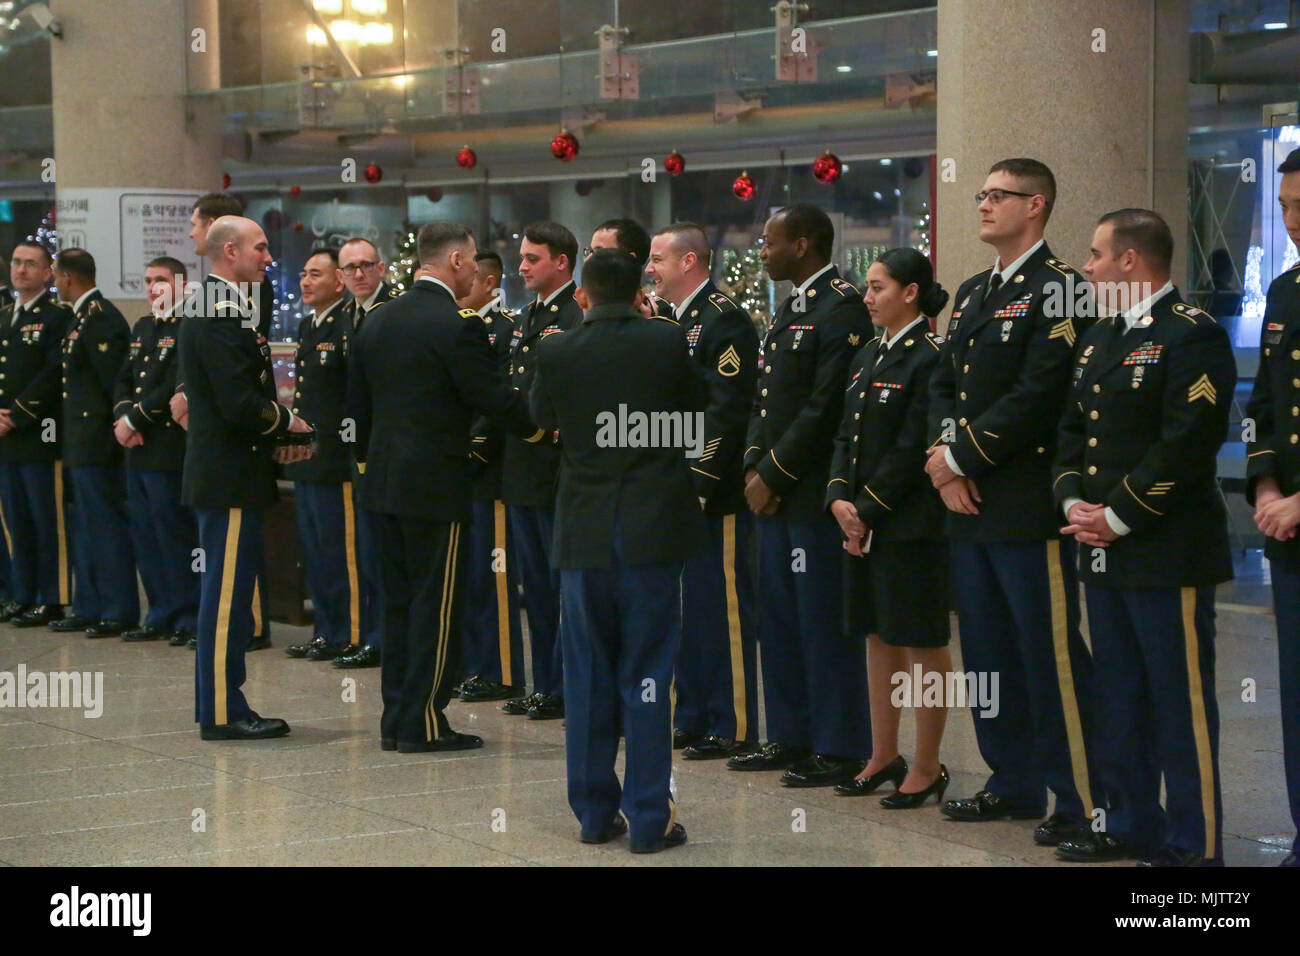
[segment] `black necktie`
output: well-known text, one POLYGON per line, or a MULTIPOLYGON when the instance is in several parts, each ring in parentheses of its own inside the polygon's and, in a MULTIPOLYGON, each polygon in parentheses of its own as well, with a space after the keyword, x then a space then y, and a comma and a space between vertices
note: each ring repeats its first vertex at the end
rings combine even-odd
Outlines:
POLYGON ((995 272, 990 279, 986 299, 991 299, 999 289, 1003 283, 1001 272, 995 272))

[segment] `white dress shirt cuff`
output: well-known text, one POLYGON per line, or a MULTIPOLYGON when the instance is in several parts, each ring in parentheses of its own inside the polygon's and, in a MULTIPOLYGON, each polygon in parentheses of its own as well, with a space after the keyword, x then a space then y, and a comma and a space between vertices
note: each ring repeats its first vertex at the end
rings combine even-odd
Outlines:
POLYGON ((964 477, 964 473, 957 464, 950 448, 945 448, 944 452, 946 464, 956 475, 964 477))
POLYGON ((1132 529, 1119 518, 1114 510, 1108 506, 1105 510, 1104 514, 1107 522, 1110 527, 1117 535, 1122 536, 1128 535, 1132 529))

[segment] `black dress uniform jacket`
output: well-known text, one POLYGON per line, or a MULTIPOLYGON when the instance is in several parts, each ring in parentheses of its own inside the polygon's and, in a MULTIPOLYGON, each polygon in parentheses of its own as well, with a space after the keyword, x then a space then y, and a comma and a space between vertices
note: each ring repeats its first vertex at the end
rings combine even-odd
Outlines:
POLYGON ((304 318, 298 328, 299 342, 295 359, 295 388, 293 412, 307 420, 316 431, 317 449, 309 460, 284 466, 284 475, 287 479, 342 483, 351 479, 351 454, 340 434, 346 398, 348 373, 347 362, 351 331, 351 318, 341 299, 325 312, 318 326, 313 318, 304 318))
POLYGON ((1228 336, 1210 315, 1182 302, 1176 289, 1151 304, 1149 314, 1125 334, 1122 318, 1101 320, 1081 338, 1068 403, 1060 424, 1060 443, 1054 470, 1054 493, 1058 509, 1068 497, 1108 505, 1131 531, 1106 548, 1104 571, 1096 570, 1085 548, 1080 557, 1080 576, 1086 583, 1124 587, 1200 587, 1232 578, 1225 506, 1215 478, 1217 452, 1225 438, 1237 372, 1228 336))
POLYGON ((744 469, 755 468, 766 483, 782 500, 780 514, 807 519, 821 516, 835 437, 839 428, 848 369, 854 353, 873 336, 869 316, 858 289, 840 277, 833 266, 806 289, 803 312, 795 311, 799 301, 793 295, 782 305, 762 344, 756 397, 749 426, 744 469))
MULTIPOLYGON (((477 500, 496 500, 501 498, 505 430, 482 417, 473 427, 472 452, 476 469, 472 497, 477 500)), ((493 300, 475 315, 484 325, 488 340, 503 374, 509 378, 510 354, 514 331, 517 327, 514 312, 499 306, 499 300, 493 300)))
POLYGON ((373 304, 367 313, 361 316, 358 322, 358 316, 361 311, 361 304, 349 296, 344 306, 349 322, 350 328, 354 333, 359 331, 361 327, 369 317, 379 306, 396 298, 399 294, 397 290, 386 282, 381 282, 373 304))
POLYGON ((758 334, 748 313, 720 291, 709 281, 684 305, 681 323, 691 355, 704 370, 710 386, 710 401, 705 413, 705 440, 702 455, 690 463, 697 496, 706 499, 705 513, 711 517, 733 514, 746 508, 744 496, 743 459, 747 429, 757 381, 758 334))
MULTIPOLYGON (((517 436, 509 435, 505 439, 503 457, 502 497, 506 504, 547 507, 554 505, 560 457, 560 449, 549 440, 529 444, 517 436)), ((576 327, 583 319, 582 311, 574 299, 575 286, 569 285, 547 306, 536 300, 523 313, 513 335, 510 351, 510 382, 526 396, 531 390, 538 344, 548 336, 576 327)))
POLYGON ((644 442, 633 433, 635 413, 676 413, 683 423, 708 406, 709 388, 697 364, 692 361, 677 322, 643 316, 629 306, 607 304, 591 307, 579 328, 551 338, 539 348, 531 401, 534 418, 544 429, 559 429, 563 437, 551 562, 555 569, 591 569, 612 567, 614 534, 617 528, 628 565, 679 560, 698 554, 706 545, 706 528, 682 446, 650 447, 650 429, 643 429, 644 442), (623 419, 629 424, 624 435, 609 418, 623 419))
POLYGON ((351 343, 347 413, 356 423, 356 457, 363 476, 358 501, 373 512, 444 521, 468 521, 471 516, 471 425, 479 413, 503 424, 512 433, 540 441, 543 436, 528 416, 525 397, 508 383, 488 342, 484 324, 473 310, 459 310, 450 292, 438 283, 419 279, 410 290, 384 306, 380 321, 367 321, 351 343))
POLYGON ((181 502, 194 508, 263 508, 277 501, 276 466, 272 457, 278 438, 287 434, 292 420, 291 412, 277 402, 269 345, 256 328, 253 307, 230 283, 209 274, 197 300, 189 299, 179 335, 180 367, 177 388, 184 390, 190 406, 181 502))
POLYGON ((60 374, 61 350, 72 310, 58 303, 53 293, 45 291, 30 303, 30 309, 18 309, 17 300, 9 300, 0 307, 0 358, 0 407, 10 411, 16 429, 0 440, 0 461, 15 463, 32 463, 59 459, 63 409, 60 398, 60 374), (46 442, 41 439, 47 431, 42 423, 49 418, 55 421, 54 441, 46 442))
MULTIPOLYGON (((1267 476, 1273 477, 1283 495, 1289 496, 1300 492, 1300 264, 1274 278, 1268 290, 1261 331, 1260 362, 1251 397, 1246 409, 1246 417, 1254 422, 1254 440, 1248 443, 1247 480, 1246 496, 1249 504, 1254 505, 1258 479, 1267 476)), ((1265 553, 1269 560, 1289 569, 1300 568, 1300 536, 1287 541, 1266 538, 1265 553)))
POLYGON ((839 499, 852 501, 863 521, 873 533, 873 541, 933 539, 943 536, 945 507, 925 472, 930 377, 938 364, 943 338, 931 332, 925 320, 894 342, 877 365, 881 339, 879 335, 860 350, 853 359, 845 395, 843 421, 836 440, 825 501, 826 508, 839 499))
POLYGON ((83 301, 71 320, 62 348, 62 369, 64 418, 62 442, 64 462, 70 466, 113 464, 122 461, 121 448, 113 434, 114 391, 119 373, 128 356, 130 344, 130 329, 120 311, 96 290, 83 301))
POLYGON ((1058 534, 1060 526, 1050 492, 1056 430, 1068 392, 1076 338, 1091 320, 1091 297, 1083 319, 1075 316, 1078 293, 1091 291, 1087 280, 1065 263, 1054 258, 1044 242, 992 296, 986 295, 993 272, 989 269, 965 281, 958 290, 940 364, 931 379, 929 438, 935 444, 946 440, 961 471, 974 481, 982 498, 978 515, 947 514, 949 534, 979 540, 1050 538, 1058 534))
POLYGON ((125 416, 131 426, 141 433, 143 444, 126 449, 126 463, 129 468, 140 470, 180 470, 184 464, 186 433, 172 419, 169 402, 175 390, 179 368, 178 351, 180 319, 176 308, 160 318, 150 315, 139 318, 132 328, 129 355, 123 363, 115 385, 112 416, 115 421, 125 416))

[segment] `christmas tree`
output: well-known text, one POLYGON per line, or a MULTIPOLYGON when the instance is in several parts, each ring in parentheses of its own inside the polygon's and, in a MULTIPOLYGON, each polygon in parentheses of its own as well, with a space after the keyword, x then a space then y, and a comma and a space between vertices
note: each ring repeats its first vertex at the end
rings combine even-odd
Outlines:
POLYGON ((44 247, 53 258, 59 251, 59 240, 56 225, 56 214, 54 210, 50 210, 43 217, 34 234, 29 234, 26 241, 33 241, 44 247))
POLYGON ((405 292, 410 288, 417 265, 416 244, 416 232, 409 222, 404 224, 403 228, 396 231, 395 238, 395 253, 388 270, 387 281, 400 292, 405 292))
POLYGON ((766 274, 756 247, 750 247, 744 250, 724 249, 722 253, 724 276, 721 283, 724 289, 740 306, 746 310, 761 332, 770 326, 772 318, 769 308, 771 283, 766 274))

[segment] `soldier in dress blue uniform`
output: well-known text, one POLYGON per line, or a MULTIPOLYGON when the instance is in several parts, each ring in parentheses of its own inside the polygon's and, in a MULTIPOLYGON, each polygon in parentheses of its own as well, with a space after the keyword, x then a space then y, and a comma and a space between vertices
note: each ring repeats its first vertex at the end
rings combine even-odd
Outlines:
POLYGON ((1054 845, 1086 824, 1099 800, 1087 747, 1092 662, 1081 636, 1072 539, 1061 538, 1051 494, 1051 464, 1058 423, 1068 391, 1075 340, 1086 321, 1075 314, 1088 284, 1072 267, 1054 258, 1041 237, 1055 197, 1055 181, 1048 167, 1033 159, 1008 159, 993 165, 977 197, 981 239, 999 250, 995 266, 965 281, 958 290, 941 361, 932 377, 927 472, 949 511, 947 522, 964 666, 978 674, 999 674, 1000 707, 995 715, 972 710, 980 752, 993 773, 973 798, 947 801, 941 812, 962 821, 1042 818, 1049 788, 1058 796, 1054 814, 1034 832, 1039 845, 1054 845))
POLYGON ((1217 453, 1226 435, 1236 368, 1227 332, 1210 315, 1183 302, 1169 277, 1174 241, 1165 220, 1148 209, 1121 209, 1100 218, 1084 272, 1095 283, 1098 309, 1107 315, 1081 337, 1055 461, 1054 496, 1079 545, 1095 671, 1094 750, 1110 808, 1103 827, 1085 836, 1061 840, 1056 855, 1067 860, 1099 860, 1137 856, 1147 866, 1222 865, 1222 808, 1218 762, 1218 713, 1215 695, 1214 587, 1232 577, 1226 510, 1216 479, 1217 453), (1162 775, 1166 792, 1166 810, 1159 805, 1162 775))
POLYGON ((468 293, 476 270, 474 234, 461 224, 442 222, 423 226, 415 239, 420 263, 412 289, 386 305, 362 327, 351 347, 347 416, 356 422, 356 458, 365 478, 361 488, 361 505, 372 511, 378 533, 384 613, 382 748, 410 754, 482 747, 481 737, 452 731, 445 715, 465 621, 464 582, 469 551, 466 531, 472 516, 470 434, 474 415, 485 415, 514 433, 539 442, 545 435, 529 420, 524 396, 510 386, 488 341, 484 324, 474 311, 457 309, 456 300, 468 293))
MULTIPOLYGON (((1300 541, 1295 532, 1300 523, 1300 262, 1270 283, 1261 330, 1260 363, 1246 415, 1254 424, 1253 440, 1248 443, 1247 498, 1255 507, 1255 521, 1267 538, 1265 552, 1270 567, 1278 640, 1280 699, 1286 781, 1293 823, 1298 833, 1282 866, 1300 867, 1300 541)), ((1293 150, 1279 167, 1279 199, 1285 226, 1292 242, 1300 251, 1300 149, 1293 150)))
POLYGON ((0 499, 3 505, 4 527, 12 545, 12 602, 4 608, 4 616, 18 627, 40 627, 63 617, 64 607, 70 600, 72 571, 64 503, 64 479, 59 440, 61 414, 60 387, 61 346, 72 313, 49 290, 52 277, 50 253, 35 242, 20 242, 11 253, 10 276, 17 295, 0 308, 0 354, 5 368, 0 374, 0 499))
POLYGON ((941 803, 949 778, 938 757, 947 711, 945 701, 916 707, 916 759, 910 768, 898 749, 899 708, 894 701, 896 674, 947 675, 952 669, 946 595, 948 574, 943 539, 944 507, 924 474, 930 376, 938 364, 942 339, 931 331, 928 317, 941 313, 949 295, 935 282, 930 261, 915 249, 889 249, 868 269, 865 302, 880 333, 854 356, 826 494, 827 505, 846 539, 844 560, 846 633, 867 635, 872 744, 871 759, 856 778, 837 785, 835 792, 852 796, 871 794, 890 781, 897 791, 880 801, 887 810, 919 807, 933 793, 941 803))
POLYGON ((753 520, 744 500, 743 454, 757 376, 758 336, 749 314, 710 281, 711 249, 702 227, 685 221, 658 230, 651 243, 647 273, 654 282, 660 299, 677 303, 673 317, 683 328, 690 355, 703 371, 711 387, 701 454, 689 462, 696 493, 708 523, 710 546, 707 552, 686 561, 682 582, 683 630, 675 674, 674 744, 686 759, 728 758, 749 748, 757 739, 756 627, 751 563, 753 520))
MULTIPOLYGON (((470 531, 470 561, 468 571, 468 610, 461 669, 470 676, 456 690, 460 699, 467 702, 509 699, 526 696, 522 635, 517 579, 505 503, 501 500, 502 456, 505 431, 485 420, 475 424, 471 452, 477 471, 473 487, 473 520, 470 531)), ((476 313, 466 321, 481 321, 503 374, 509 375, 510 349, 517 323, 514 314, 502 304, 500 283, 505 269, 498 253, 478 252, 475 257, 478 269, 469 294, 458 301, 460 307, 476 313)))
POLYGON ((187 398, 188 429, 181 501, 196 510, 203 561, 196 658, 196 717, 204 740, 273 738, 290 732, 285 720, 260 717, 248 704, 241 690, 245 677, 244 654, 254 634, 255 581, 261 564, 262 510, 276 501, 275 463, 288 464, 310 457, 310 446, 283 443, 298 435, 310 440, 312 426, 277 402, 269 346, 257 329, 257 311, 252 301, 253 284, 262 280, 271 259, 264 231, 252 220, 232 216, 216 219, 207 233, 207 257, 214 265, 202 289, 186 302, 180 335, 180 382, 187 398))
MULTIPOLYGON (((376 539, 370 513, 364 507, 356 510, 357 522, 357 550, 362 592, 362 639, 360 644, 334 658, 333 666, 345 669, 376 667, 381 663, 383 613, 376 539)), ((353 338, 358 334, 368 316, 380 306, 396 297, 398 291, 384 280, 386 265, 381 254, 370 240, 354 236, 343 243, 338 252, 341 279, 350 296, 344 305, 353 338)), ((353 497, 359 497, 363 477, 352 462, 353 497)))
POLYGON ((869 314, 858 289, 840 277, 832 262, 834 227, 824 210, 800 203, 778 211, 764 226, 761 258, 773 281, 790 280, 796 287, 779 309, 762 345, 762 369, 744 457, 747 503, 757 515, 759 633, 769 742, 758 752, 731 757, 727 766, 734 770, 787 769, 781 781, 788 786, 829 786, 851 779, 863 768, 870 749, 866 692, 866 650, 860 639, 844 637, 842 626, 842 550, 838 526, 823 505, 851 356, 871 337, 869 314))
POLYGON ((113 436, 113 390, 130 348, 130 330, 123 316, 95 287, 95 260, 86 250, 73 248, 60 251, 54 266, 54 279, 62 301, 73 304, 73 316, 62 347, 62 377, 64 416, 63 453, 72 494, 73 548, 75 579, 72 616, 49 626, 56 631, 84 631, 89 638, 116 636, 139 626, 140 608, 124 481, 122 450, 113 436))
POLYGON ((287 646, 286 652, 290 657, 332 661, 346 650, 362 646, 363 588, 356 544, 357 527, 351 456, 340 434, 347 387, 347 355, 350 327, 334 250, 324 249, 309 255, 300 274, 301 299, 313 312, 298 325, 293 413, 307 418, 318 432, 317 447, 311 459, 285 467, 285 477, 295 482, 295 500, 304 574, 315 612, 313 641, 287 646))
MULTIPOLYGON (((226 216, 242 216, 243 204, 233 196, 224 193, 215 192, 202 195, 192 206, 189 238, 193 241, 195 255, 205 257, 207 231, 218 218, 226 216)), ((248 646, 249 651, 266 649, 271 646, 270 596, 266 584, 267 578, 265 544, 264 540, 258 544, 257 567, 254 583, 254 635, 248 646)), ((255 323, 259 334, 269 342, 275 309, 273 284, 262 277, 256 283, 256 293, 252 298, 255 314, 255 323)), ((188 422, 184 390, 179 387, 172 400, 173 419, 184 428, 188 422)), ((186 643, 190 649, 195 649, 197 643, 192 639, 186 643)))
POLYGON ((705 547, 705 527, 683 451, 688 420, 694 433, 709 399, 708 388, 674 321, 643 317, 634 307, 642 277, 639 262, 621 250, 597 250, 584 264, 582 297, 588 310, 581 326, 541 341, 533 373, 531 406, 538 424, 562 433, 562 461, 556 507, 553 563, 561 571, 565 646, 566 754, 569 803, 579 821, 583 843, 604 843, 626 832, 632 852, 655 852, 685 843, 686 831, 676 820, 671 790, 671 682, 681 627, 680 582, 684 561, 705 547), (677 435, 637 433, 634 418, 660 416, 683 423, 677 435), (620 727, 626 739, 626 770, 621 787, 615 770, 620 727))
POLYGON ((146 641, 167 638, 172 646, 185 646, 195 633, 199 599, 199 576, 193 569, 193 551, 199 543, 194 512, 180 503, 186 432, 172 420, 169 403, 177 382, 179 325, 185 295, 186 269, 180 261, 164 255, 149 262, 143 274, 153 314, 139 318, 131 330, 130 352, 119 373, 114 391, 114 434, 125 451, 127 504, 135 556, 149 607, 143 627, 123 633, 124 641, 146 641))
MULTIPOLYGON (((527 612, 533 669, 534 692, 526 697, 507 701, 501 709, 510 714, 526 714, 533 719, 554 719, 564 716, 562 650, 560 635, 559 575, 552 571, 551 544, 554 533, 554 507, 560 452, 553 439, 530 444, 517 436, 506 435, 502 487, 527 612)), ((554 222, 538 222, 525 227, 521 241, 519 274, 536 298, 523 313, 510 345, 511 383, 526 395, 530 391, 538 343, 547 337, 574 327, 582 320, 582 309, 575 301, 572 274, 578 249, 575 237, 565 226, 554 222)))

